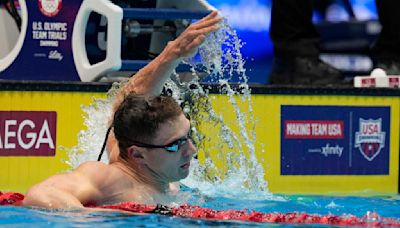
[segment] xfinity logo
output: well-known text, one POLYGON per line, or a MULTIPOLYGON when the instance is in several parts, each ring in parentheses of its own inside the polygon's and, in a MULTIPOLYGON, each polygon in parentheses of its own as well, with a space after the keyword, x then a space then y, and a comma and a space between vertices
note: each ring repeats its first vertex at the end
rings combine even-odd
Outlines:
POLYGON ((344 148, 339 146, 340 145, 332 146, 328 145, 330 144, 326 144, 326 146, 322 147, 322 151, 321 153, 327 157, 329 155, 338 155, 336 156, 341 157, 342 153, 344 148))
POLYGON ((340 147, 339 145, 331 146, 328 142, 326 145, 321 147, 322 148, 309 149, 308 152, 311 153, 319 153, 327 157, 331 155, 336 155, 339 157, 341 157, 344 149, 344 147, 340 147))

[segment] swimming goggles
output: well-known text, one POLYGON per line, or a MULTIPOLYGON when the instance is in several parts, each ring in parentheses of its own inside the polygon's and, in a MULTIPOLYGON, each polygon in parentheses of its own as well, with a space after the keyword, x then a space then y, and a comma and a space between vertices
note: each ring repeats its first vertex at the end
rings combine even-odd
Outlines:
POLYGON ((175 152, 179 151, 180 147, 187 143, 188 140, 191 140, 188 138, 180 138, 166 145, 154 145, 137 142, 131 142, 131 144, 139 147, 148 148, 161 148, 166 150, 167 151, 172 153, 175 152))
POLYGON ((148 148, 160 148, 164 149, 169 152, 174 153, 174 152, 178 152, 181 147, 187 143, 188 143, 188 140, 191 140, 192 143, 194 143, 194 141, 192 137, 192 131, 190 130, 187 136, 182 138, 180 138, 168 144, 164 145, 155 145, 149 144, 133 141, 131 141, 131 145, 134 145, 139 147, 148 148))
MULTIPOLYGON (((150 148, 162 148, 171 153, 178 152, 181 146, 185 145, 189 139, 194 144, 196 144, 194 140, 193 141, 192 133, 193 135, 192 129, 190 129, 188 135, 185 137, 176 140, 166 145, 153 145, 139 142, 131 141, 131 145, 134 145, 139 147, 150 148)), ((112 128, 112 126, 110 126, 107 130, 106 136, 104 141, 99 155, 97 161, 100 161, 105 149, 107 142, 108 137, 110 132, 112 128)))

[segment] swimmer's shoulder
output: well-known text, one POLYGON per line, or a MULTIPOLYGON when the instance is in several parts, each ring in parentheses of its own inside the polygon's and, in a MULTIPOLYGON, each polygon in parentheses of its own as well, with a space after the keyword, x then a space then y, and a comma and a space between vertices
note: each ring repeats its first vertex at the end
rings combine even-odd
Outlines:
POLYGON ((82 172, 95 171, 97 170, 101 172, 101 171, 109 169, 109 165, 102 162, 94 161, 88 161, 79 165, 76 169, 76 171, 82 172))
POLYGON ((111 171, 111 167, 107 164, 101 162, 93 161, 88 161, 81 164, 76 168, 74 172, 78 173, 85 176, 91 180, 96 183, 99 183, 103 181, 105 177, 107 177, 111 171))

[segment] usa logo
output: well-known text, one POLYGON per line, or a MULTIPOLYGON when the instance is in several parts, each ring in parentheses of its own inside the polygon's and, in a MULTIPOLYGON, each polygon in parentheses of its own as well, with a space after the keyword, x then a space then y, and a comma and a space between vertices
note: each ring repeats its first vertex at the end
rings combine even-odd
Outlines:
POLYGON ((382 132, 382 119, 380 118, 376 120, 371 119, 365 120, 360 117, 359 124, 359 131, 355 135, 355 147, 358 148, 361 153, 368 161, 372 161, 380 152, 384 148, 385 144, 385 132, 382 132))
POLYGON ((50 17, 52 17, 58 14, 62 7, 62 0, 38 0, 38 2, 39 8, 43 15, 50 17))

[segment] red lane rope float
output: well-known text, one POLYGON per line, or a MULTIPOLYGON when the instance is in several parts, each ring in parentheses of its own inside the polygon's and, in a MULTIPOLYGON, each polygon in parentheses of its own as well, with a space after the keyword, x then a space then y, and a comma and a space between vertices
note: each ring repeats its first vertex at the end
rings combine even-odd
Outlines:
MULTIPOLYGON (((191 218, 207 219, 226 220, 246 221, 264 223, 275 223, 298 224, 317 224, 341 226, 359 226, 380 227, 385 226, 400 227, 400 220, 391 218, 383 218, 376 214, 372 213, 369 218, 368 216, 359 217, 352 215, 319 215, 295 212, 289 213, 265 213, 253 211, 249 212, 246 210, 217 210, 190 205, 182 205, 178 207, 170 207, 162 205, 150 205, 138 204, 131 202, 127 202, 113 205, 94 206, 87 206, 93 208, 103 208, 127 211, 136 213, 155 214, 186 217, 191 218)), ((1 193, 0 191, 0 205, 12 205, 16 206, 21 205, 24 195, 15 192, 1 193)))
POLYGON ((21 205, 23 198, 24 200, 24 195, 23 195, 19 193, 12 192, 4 193, 4 194, 0 192, 0 205, 12 205, 16 206, 21 205))
POLYGON ((342 226, 393 226, 400 227, 400 221, 390 218, 383 218, 376 214, 371 216, 379 221, 367 221, 372 219, 365 217, 359 217, 352 215, 319 215, 295 212, 293 213, 265 213, 253 211, 248 213, 246 210, 216 210, 190 205, 182 205, 178 207, 171 208, 163 205, 147 205, 137 204, 130 202, 117 204, 100 206, 99 208, 104 208, 122 210, 137 213, 152 213, 185 217, 193 218, 208 219, 226 220, 247 221, 265 223, 276 223, 299 224, 318 224, 342 226))

